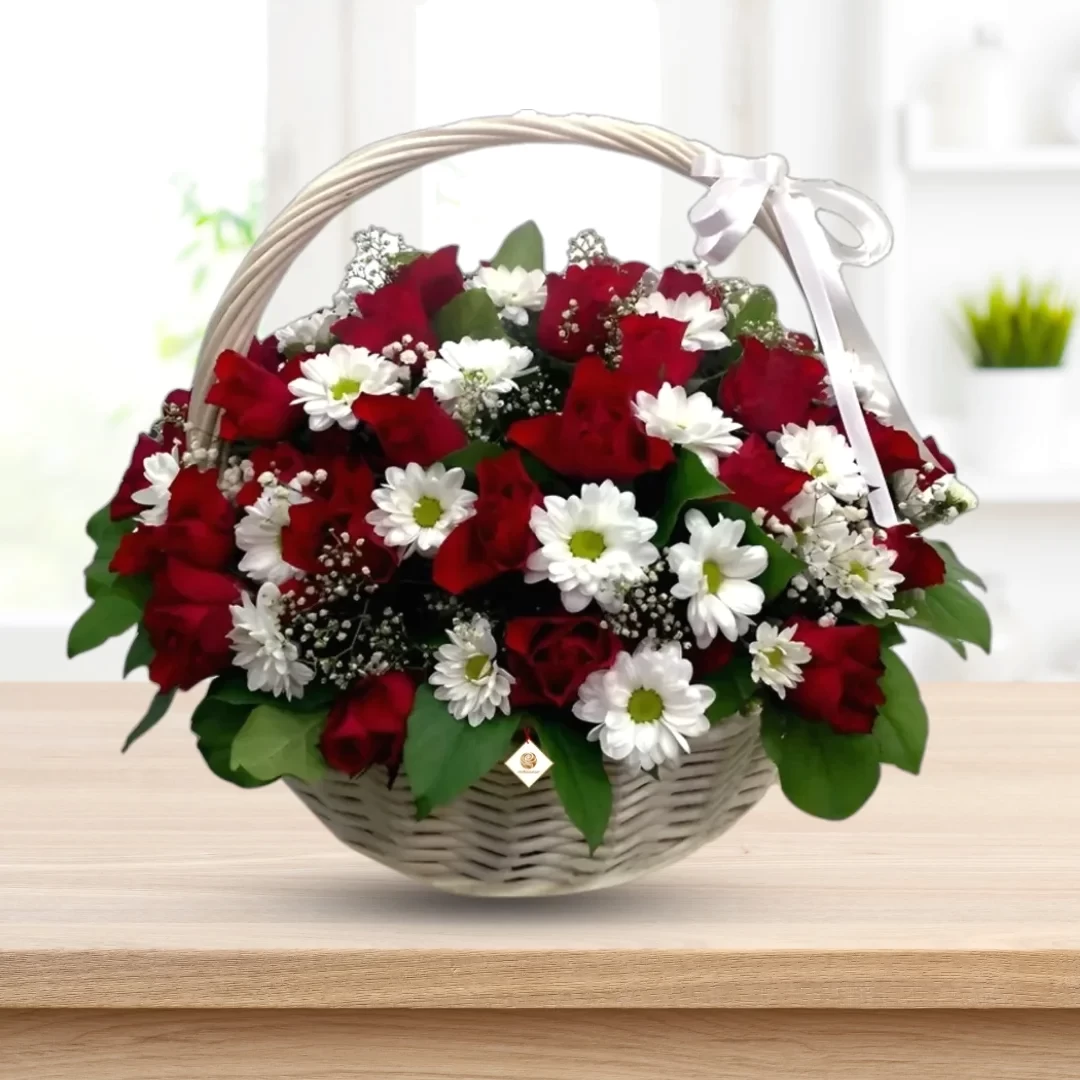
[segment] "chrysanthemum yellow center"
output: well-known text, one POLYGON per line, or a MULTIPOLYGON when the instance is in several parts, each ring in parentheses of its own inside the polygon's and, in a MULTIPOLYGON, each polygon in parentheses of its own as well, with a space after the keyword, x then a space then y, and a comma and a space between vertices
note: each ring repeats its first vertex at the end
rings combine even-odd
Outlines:
POLYGON ((717 563, 711 560, 708 560, 703 563, 703 573, 709 594, 716 594, 726 579, 724 574, 717 563))
POLYGON ((425 495, 420 498, 414 506, 413 515, 415 522, 422 528, 429 528, 434 527, 442 516, 443 508, 438 499, 425 495))
POLYGON ((784 651, 780 646, 775 646, 762 651, 761 655, 770 667, 775 668, 782 666, 784 662, 784 651))
POLYGON ((869 581, 869 572, 866 566, 858 563, 854 563, 849 566, 849 573, 854 577, 864 581, 869 581))
POLYGON ((570 538, 568 546, 570 551, 574 556, 592 561, 597 559, 606 551, 606 543, 602 534, 592 530, 584 529, 575 531, 570 538))
POLYGON ((489 674, 491 666, 490 658, 485 654, 479 653, 472 656, 465 662, 464 669, 464 673, 469 680, 475 682, 483 680, 489 674))
POLYGON ((347 396, 359 393, 361 384, 358 380, 346 377, 340 377, 330 388, 331 396, 336 400, 341 401, 347 396))
POLYGON ((632 721, 636 723, 655 723, 663 715, 664 705, 662 697, 655 690, 644 688, 638 688, 631 693, 628 703, 627 710, 632 721))
POLYGON ((810 470, 810 474, 813 478, 818 479, 826 475, 828 471, 827 465, 823 462, 815 463, 810 470))

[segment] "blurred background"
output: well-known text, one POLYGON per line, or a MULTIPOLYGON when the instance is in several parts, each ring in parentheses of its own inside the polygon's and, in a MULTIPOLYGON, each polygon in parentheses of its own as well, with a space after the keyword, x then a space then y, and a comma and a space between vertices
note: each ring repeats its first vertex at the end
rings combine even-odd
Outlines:
MULTIPOLYGON (((541 7, 480 0, 198 0, 169 5, 129 0, 11 0, 0 7, 4 227, 1 304, 8 333, 0 407, 0 462, 8 494, 0 520, 0 679, 109 679, 119 676, 126 641, 69 662, 63 657, 67 626, 83 606, 81 571, 90 553, 81 525, 113 492, 137 432, 151 421, 164 391, 189 382, 199 333, 229 275, 261 226, 305 181, 357 146, 416 126, 515 110, 606 113, 659 124, 735 153, 783 152, 794 175, 833 177, 863 190, 883 206, 898 231, 895 252, 882 266, 849 274, 851 287, 924 434, 933 434, 984 502, 979 512, 940 532, 987 578, 996 633, 995 655, 964 664, 934 640, 908 646, 922 678, 1052 680, 1080 677, 1080 577, 1070 573, 1080 542, 1080 350, 1068 319, 1080 289, 1080 9, 1072 0, 546 0, 541 7)), ((660 263, 690 256, 686 214, 697 187, 648 165, 578 148, 514 147, 444 162, 378 193, 327 228, 298 262, 268 311, 264 331, 325 303, 340 281, 357 227, 384 224, 423 248, 459 240, 465 262, 489 254, 507 230, 529 216, 539 220, 554 262, 578 229, 595 226, 615 254, 660 263)), ((728 269, 773 286, 787 324, 805 329, 807 315, 778 258, 753 236, 728 269)))

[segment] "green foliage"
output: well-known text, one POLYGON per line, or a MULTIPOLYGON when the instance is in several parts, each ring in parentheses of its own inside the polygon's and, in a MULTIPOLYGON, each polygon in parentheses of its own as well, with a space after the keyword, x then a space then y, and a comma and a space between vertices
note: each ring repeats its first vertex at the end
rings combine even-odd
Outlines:
POLYGON ((148 666, 153 658, 154 651, 145 627, 140 624, 125 659, 123 670, 124 677, 140 667, 148 666))
POLYGON ((905 621, 905 625, 925 630, 942 638, 964 655, 960 643, 966 642, 975 645, 989 655, 992 644, 992 628, 988 613, 982 602, 959 581, 948 580, 943 584, 905 597, 899 602, 901 607, 912 606, 915 614, 905 621))
MULTIPOLYGON (((724 329, 725 334, 734 342, 741 335, 749 335, 768 340, 780 330, 777 305, 775 297, 769 289, 763 286, 754 286, 738 295, 739 299, 729 305, 727 299, 729 293, 725 291, 725 306, 728 311, 728 322, 724 329)), ((727 291, 731 286, 724 286, 727 291)))
POLYGON ((764 711, 762 721, 762 740, 767 752, 777 766, 782 790, 794 805, 811 815, 830 820, 839 820, 849 817, 864 805, 873 793, 880 779, 878 746, 873 736, 838 734, 825 724, 807 721, 771 703, 764 711))
POLYGON ((419 687, 408 723, 403 762, 417 806, 417 817, 424 817, 437 807, 450 802, 485 775, 509 754, 513 738, 519 724, 518 716, 497 716, 475 727, 453 717, 444 703, 436 699, 430 687, 426 684, 419 687))
POLYGON ((533 717, 528 721, 537 731, 542 748, 553 761, 552 774, 554 787, 569 819, 583 835, 592 854, 603 841, 612 810, 612 792, 610 780, 603 763, 603 756, 598 742, 588 742, 586 725, 577 723, 573 726, 561 723, 557 719, 543 720, 533 717))
POLYGON ((658 527, 652 541, 660 548, 667 544, 680 521, 683 510, 692 503, 717 498, 728 493, 729 489, 711 474, 697 455, 690 451, 679 449, 676 453, 676 462, 666 480, 666 498, 656 517, 658 527))
POLYGON ((747 653, 739 653, 724 667, 714 674, 694 680, 710 687, 716 693, 716 699, 707 711, 707 715, 712 723, 718 723, 737 715, 756 694, 759 685, 751 678, 751 659, 747 653))
POLYGON ((886 671, 879 684, 886 697, 876 719, 872 737, 876 743, 879 761, 885 764, 891 764, 911 773, 918 773, 924 756, 928 735, 928 715, 916 682, 910 671, 895 653, 888 648, 881 653, 886 671))
POLYGON ((257 779, 245 770, 232 768, 232 748, 236 737, 244 725, 251 711, 251 706, 229 704, 216 698, 211 690, 195 709, 192 716, 191 727, 197 738, 197 746, 208 766, 217 776, 243 788, 251 788, 263 786, 271 781, 257 779))
POLYGON ((166 715, 175 695, 175 690, 157 692, 143 717, 127 737, 122 748, 122 752, 126 752, 132 744, 155 726, 166 715))
POLYGON ((951 546, 943 541, 929 541, 930 545, 937 551, 946 564, 947 580, 964 583, 971 583, 986 592, 987 587, 984 580, 976 573, 962 563, 951 546))
POLYGON ((544 250, 543 239, 538 227, 534 221, 528 220, 509 233, 491 260, 492 266, 509 268, 522 267, 527 270, 542 270, 544 266, 544 250))
POLYGON ((242 770, 258 780, 269 781, 285 776, 291 776, 306 782, 316 782, 326 774, 327 767, 319 748, 319 739, 326 720, 326 710, 310 712, 290 711, 277 705, 261 704, 252 709, 231 743, 230 770, 242 770))
POLYGON ((1074 304, 1058 300, 1056 287, 1052 282, 1036 287, 1025 277, 1014 297, 1008 295, 1001 281, 993 282, 982 307, 971 301, 962 301, 964 341, 976 366, 983 368, 1011 368, 1056 367, 1061 365, 1075 314, 1074 304))
POLYGON ((460 449, 452 452, 441 459, 447 469, 458 467, 463 469, 470 474, 474 474, 477 466, 482 460, 498 457, 504 453, 506 449, 497 443, 481 439, 475 439, 460 449))
POLYGON ((467 336, 476 339, 498 339, 506 336, 498 311, 485 289, 466 289, 443 306, 434 317, 434 328, 442 341, 458 341, 467 336))

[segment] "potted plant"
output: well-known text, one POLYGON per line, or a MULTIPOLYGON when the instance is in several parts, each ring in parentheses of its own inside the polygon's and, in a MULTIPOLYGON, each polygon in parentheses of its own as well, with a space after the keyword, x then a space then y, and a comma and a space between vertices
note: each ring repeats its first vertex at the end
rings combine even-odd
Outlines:
POLYGON ((1063 396, 1063 361, 1076 307, 1060 298, 1055 283, 1049 282, 1038 287, 1025 277, 1012 297, 1000 281, 993 283, 983 303, 963 302, 963 338, 976 370, 968 394, 969 428, 974 452, 988 469, 1020 475, 1040 468, 1055 455, 1051 441, 1063 396), (1001 438, 1001 433, 1014 428, 1019 420, 1032 436, 1020 442, 1001 438))

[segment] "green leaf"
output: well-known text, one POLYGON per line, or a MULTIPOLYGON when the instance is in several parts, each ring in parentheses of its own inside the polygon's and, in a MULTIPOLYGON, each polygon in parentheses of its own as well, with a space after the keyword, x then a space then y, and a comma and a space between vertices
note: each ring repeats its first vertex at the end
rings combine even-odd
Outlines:
POLYGON ((714 703, 707 709, 706 714, 712 723, 718 723, 737 715, 757 692, 758 686, 751 677, 751 661, 748 655, 742 654, 735 657, 720 671, 695 681, 710 687, 717 694, 714 703))
POLYGON ((757 333, 773 331, 778 321, 778 311, 775 297, 770 290, 762 286, 755 286, 750 289, 746 299, 737 306, 728 307, 728 320, 723 332, 733 341, 743 334, 753 335, 757 333))
POLYGON ((416 801, 419 816, 451 801, 485 775, 509 754, 512 740, 520 722, 518 716, 498 717, 485 721, 475 728, 451 715, 443 702, 436 699, 430 687, 425 685, 418 688, 413 710, 409 718, 404 749, 404 768, 416 801))
POLYGON ((974 644, 989 655, 992 643, 992 629, 989 616, 983 603, 959 582, 947 581, 943 584, 927 589, 920 596, 916 593, 901 598, 896 602, 899 608, 914 607, 915 613, 904 625, 920 628, 943 638, 955 647, 958 642, 974 644))
MULTIPOLYGON (((207 696, 225 704, 246 706, 248 710, 261 705, 280 706, 280 700, 267 692, 251 690, 247 687, 246 676, 230 673, 216 677, 210 684, 207 696)), ((310 683, 305 689, 303 697, 292 700, 288 706, 288 711, 299 713, 328 709, 340 692, 333 687, 323 683, 310 683)))
POLYGON ((118 575, 109 569, 112 556, 103 554, 96 554, 84 570, 85 586, 86 595, 93 599, 110 589, 117 579, 118 575))
POLYGON ((887 649, 881 654, 886 670, 879 684, 887 699, 879 710, 875 723, 872 737, 877 745, 879 760, 885 764, 891 764, 911 773, 918 773, 924 756, 928 735, 928 716, 914 677, 896 654, 887 649))
POLYGON ((67 656, 71 658, 98 647, 106 641, 127 631, 140 619, 141 606, 128 597, 109 590, 99 595, 87 610, 82 613, 71 628, 67 643, 67 656))
POLYGON ((154 650, 147 632, 144 626, 140 624, 137 629, 136 635, 130 647, 124 662, 123 673, 124 678, 133 671, 144 666, 148 667, 154 655, 154 650))
POLYGON ((208 766, 219 777, 243 788, 253 788, 263 786, 271 781, 258 779, 244 769, 233 769, 232 764, 232 747, 237 735, 243 727, 251 711, 249 706, 231 705, 216 699, 208 694, 193 712, 191 727, 197 738, 197 746, 208 766))
POLYGON ((879 626, 880 641, 882 649, 889 648, 893 648, 903 644, 905 640, 903 635, 896 623, 890 621, 879 626))
POLYGON ((123 536, 134 529, 135 525, 134 517, 113 522, 107 505, 92 515, 86 526, 86 533, 95 545, 95 554, 84 571, 86 592, 91 599, 95 599, 110 588, 117 579, 117 575, 109 570, 109 565, 123 536))
POLYGON ((496 267, 502 266, 511 269, 519 266, 530 271, 543 269, 544 259, 544 247, 541 232, 534 221, 528 220, 509 233, 491 260, 491 264, 496 267))
POLYGON ((152 700, 144 716, 128 735, 122 747, 122 752, 126 752, 132 744, 155 726, 166 714, 175 695, 175 689, 167 691, 159 691, 152 700))
POLYGON ((732 519, 743 521, 746 525, 741 545, 759 545, 765 547, 768 554, 768 564, 763 574, 754 580, 764 591, 769 600, 774 599, 784 591, 795 576, 806 568, 804 562, 785 549, 753 520, 752 511, 741 504, 726 500, 706 508, 707 517, 714 513, 732 519))
POLYGON ((127 576, 123 575, 118 576, 109 590, 110 594, 125 598, 137 606, 141 612, 149 600, 152 590, 152 579, 147 575, 140 574, 127 576))
POLYGON ((682 511, 691 503, 713 499, 728 493, 729 489, 711 474, 697 455, 690 451, 679 449, 677 455, 676 462, 666 484, 666 498, 656 517, 658 527, 652 541, 660 548, 667 543, 679 522, 682 511))
POLYGON ((977 574, 964 565, 958 558, 950 545, 941 541, 929 541, 930 545, 938 552, 945 562, 948 581, 963 582, 969 582, 986 592, 987 588, 984 580, 977 574))
POLYGON ((481 439, 475 439, 460 449, 452 452, 441 459, 447 469, 458 467, 464 469, 467 473, 474 474, 477 466, 482 460, 498 457, 505 452, 504 448, 496 443, 481 439))
POLYGON ((612 809, 612 792, 610 779, 604 767, 602 752, 598 742, 588 742, 586 726, 573 727, 550 720, 531 718, 529 722, 538 732, 543 749, 553 760, 552 775, 554 786, 569 819, 584 837, 592 854, 602 844, 612 809))
POLYGON ((876 789, 880 776, 877 744, 872 736, 838 734, 825 724, 806 721, 796 715, 772 709, 765 713, 762 737, 767 752, 778 766, 782 790, 794 805, 813 816, 831 820, 848 818, 862 807, 876 789))
POLYGON ((456 342, 467 336, 476 339, 505 338, 505 332, 497 309, 484 289, 467 289, 453 298, 438 311, 434 318, 434 327, 441 340, 456 342))
POLYGON ((411 263, 425 254, 423 251, 409 249, 397 252, 389 256, 387 260, 390 266, 397 268, 405 266, 411 263))
POLYGON ((257 779, 268 781, 284 776, 292 776, 307 782, 316 782, 326 774, 327 767, 319 749, 319 740, 326 718, 325 711, 303 713, 290 711, 278 706, 262 704, 252 710, 232 743, 230 766, 233 770, 243 769, 257 779))

